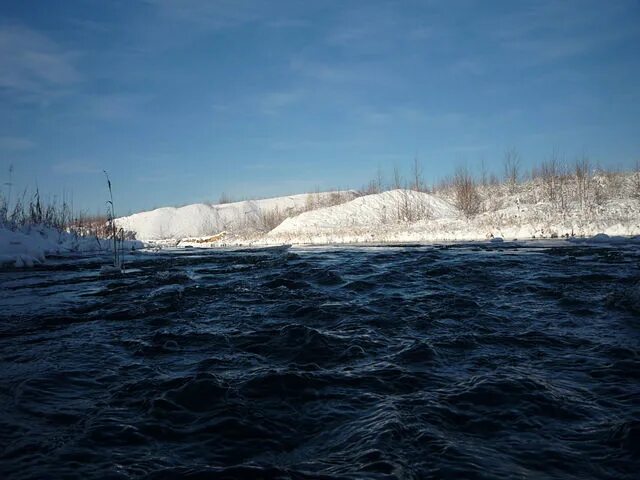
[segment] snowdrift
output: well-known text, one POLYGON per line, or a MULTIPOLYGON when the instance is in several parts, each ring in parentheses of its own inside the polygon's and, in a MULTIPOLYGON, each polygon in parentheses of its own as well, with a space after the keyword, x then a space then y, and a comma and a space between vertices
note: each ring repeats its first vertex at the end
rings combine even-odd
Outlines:
POLYGON ((404 190, 395 190, 361 197, 342 205, 307 212, 286 220, 262 239, 254 243, 267 244, 289 243, 294 244, 312 244, 388 242, 477 241, 501 238, 506 240, 525 239, 589 237, 601 234, 595 241, 606 238, 608 243, 617 238, 640 235, 640 203, 637 199, 627 198, 612 199, 592 208, 583 208, 574 204, 561 211, 550 202, 524 203, 516 196, 504 196, 498 199, 504 206, 467 218, 455 207, 440 196, 404 190))
POLYGON ((271 230, 265 224, 269 217, 282 217, 291 216, 323 204, 338 203, 357 197, 354 191, 328 192, 295 195, 259 200, 251 200, 222 204, 193 204, 178 208, 165 207, 116 219, 117 226, 136 233, 136 238, 145 241, 172 239, 178 240, 191 237, 207 237, 224 231, 232 233, 242 232, 247 233, 271 230))
POLYGON ((285 220, 268 235, 275 237, 285 235, 306 235, 324 232, 354 230, 381 230, 387 226, 395 223, 428 220, 455 219, 460 216, 459 212, 453 205, 430 194, 408 190, 394 190, 381 193, 363 196, 344 204, 306 212, 294 217, 285 220))
POLYGON ((557 189, 551 196, 547 180, 538 178, 512 186, 504 184, 478 186, 478 213, 468 217, 456 207, 456 189, 453 184, 432 194, 408 190, 395 190, 362 196, 352 192, 317 193, 216 205, 197 204, 179 208, 163 208, 118 219, 118 226, 135 232, 138 239, 159 244, 206 247, 210 246, 392 242, 473 241, 502 237, 505 241, 513 240, 588 237, 601 233, 614 237, 628 237, 640 234, 640 177, 628 174, 596 174, 589 179, 588 188, 579 189, 577 180, 569 175, 558 179, 557 189))
MULTIPOLYGON (((69 233, 59 231, 53 228, 41 226, 30 226, 17 230, 11 230, 0 226, 0 266, 27 267, 44 262, 46 255, 79 252, 106 252, 112 250, 112 243, 106 239, 98 240, 94 237, 82 237, 69 233)), ((142 242, 126 240, 123 248, 127 250, 143 248, 142 242)))

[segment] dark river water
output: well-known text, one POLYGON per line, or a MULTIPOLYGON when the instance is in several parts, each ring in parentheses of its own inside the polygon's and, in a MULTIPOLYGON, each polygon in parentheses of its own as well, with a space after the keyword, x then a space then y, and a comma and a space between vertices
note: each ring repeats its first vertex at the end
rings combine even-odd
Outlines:
POLYGON ((0 478, 73 478, 311 479, 320 478, 584 478, 637 479, 640 466, 640 305, 633 293, 640 278, 640 249, 631 245, 505 244, 475 245, 267 249, 263 250, 141 252, 131 256, 125 276, 107 277, 98 274, 103 257, 54 258, 38 269, 0 271, 0 478))

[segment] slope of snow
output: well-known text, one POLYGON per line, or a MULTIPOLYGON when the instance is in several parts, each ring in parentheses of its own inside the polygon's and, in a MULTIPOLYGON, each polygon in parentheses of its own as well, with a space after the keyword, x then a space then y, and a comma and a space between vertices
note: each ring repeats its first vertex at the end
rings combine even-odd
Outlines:
POLYGON ((392 223, 430 219, 454 219, 460 216, 457 209, 449 203, 430 194, 407 190, 394 190, 377 194, 362 196, 344 204, 310 211, 285 220, 268 235, 275 237, 292 233, 302 233, 306 234, 345 229, 357 230, 364 229, 379 229, 392 223))
POLYGON ((0 228, 0 265, 12 264, 18 267, 25 266, 29 266, 44 261, 45 255, 45 243, 41 236, 29 235, 0 228))
POLYGON ((314 244, 378 242, 465 241, 502 238, 506 241, 521 239, 591 237, 600 233, 615 237, 640 235, 640 178, 631 174, 610 174, 596 174, 590 178, 586 189, 580 191, 575 177, 567 176, 558 179, 554 196, 550 196, 549 185, 539 178, 512 186, 503 184, 478 186, 478 204, 480 213, 468 218, 455 206, 456 191, 453 185, 431 194, 406 190, 395 190, 359 197, 353 192, 309 194, 219 205, 196 204, 180 208, 164 208, 118 219, 119 226, 137 233, 137 238, 159 244, 201 247, 236 245, 314 244), (332 195, 343 195, 338 199, 331 200, 332 195))
POLYGON ((318 205, 329 203, 336 203, 354 198, 357 194, 351 190, 346 192, 328 192, 296 195, 258 200, 250 200, 217 205, 201 204, 193 204, 178 208, 166 207, 119 218, 115 221, 119 227, 136 233, 136 238, 146 241, 169 239, 181 239, 191 237, 204 237, 214 235, 224 231, 232 232, 252 232, 271 229, 264 226, 265 215, 278 216, 291 216, 318 205))
MULTIPOLYGON (((82 252, 111 251, 112 243, 107 240, 98 240, 94 237, 81 237, 65 232, 61 232, 55 229, 41 226, 31 226, 15 231, 0 226, 0 266, 29 267, 44 262, 46 255, 75 252, 82 252)), ((124 250, 143 248, 143 244, 138 241, 125 241, 124 250)))
MULTIPOLYGON (((497 238, 512 239, 591 237, 601 233, 612 237, 640 235, 640 201, 630 198, 606 201, 596 207, 584 208, 574 204, 562 211, 550 203, 524 204, 508 199, 503 202, 507 207, 482 213, 468 219, 449 203, 435 196, 422 193, 396 190, 362 197, 342 205, 308 212, 286 220, 266 236, 254 243, 265 244, 292 243, 297 244, 357 243, 368 242, 470 241, 497 238), (409 205, 418 205, 417 210, 423 213, 408 219, 393 213, 404 210, 407 198, 409 205)), ((599 236, 596 241, 606 237, 599 236)))

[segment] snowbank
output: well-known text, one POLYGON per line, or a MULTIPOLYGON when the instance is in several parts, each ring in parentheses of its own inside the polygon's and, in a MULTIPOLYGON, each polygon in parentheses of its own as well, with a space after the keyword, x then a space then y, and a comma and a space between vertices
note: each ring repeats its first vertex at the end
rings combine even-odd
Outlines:
POLYGON ((508 242, 512 240, 587 237, 604 234, 610 238, 598 237, 594 241, 616 242, 618 238, 640 235, 640 203, 630 173, 605 176, 595 176, 591 179, 589 196, 579 196, 572 179, 563 179, 563 190, 554 197, 549 197, 548 186, 539 179, 518 184, 515 188, 507 185, 489 185, 478 187, 480 213, 468 219, 455 205, 455 187, 450 187, 432 194, 406 190, 395 190, 358 197, 354 192, 317 193, 216 205, 197 204, 179 208, 163 208, 118 219, 118 226, 136 233, 138 239, 160 245, 206 247, 210 246, 392 242, 474 241, 501 238, 508 242))
POLYGON ((365 196, 339 206, 308 212, 286 220, 257 243, 266 244, 284 243, 307 244, 382 242, 474 241, 498 238, 506 240, 522 239, 589 237, 601 234, 595 241, 615 242, 621 237, 627 237, 640 234, 640 206, 637 199, 621 199, 604 203, 596 210, 582 209, 574 206, 561 212, 549 204, 542 202, 535 204, 515 204, 480 214, 468 219, 452 205, 437 196, 417 192, 396 190, 379 194, 365 196), (424 214, 408 220, 394 213, 408 201, 409 205, 425 205, 424 214))
POLYGON ((46 243, 41 236, 29 235, 0 228, 0 265, 15 265, 16 267, 31 266, 35 263, 39 263, 45 260, 45 247, 46 243))
MULTIPOLYGON (((112 243, 107 240, 98 240, 94 237, 80 237, 73 234, 42 226, 30 226, 14 231, 0 226, 0 266, 30 267, 45 261, 45 257, 50 254, 58 254, 76 252, 103 252, 112 250, 112 243)), ((124 250, 143 248, 142 242, 136 241, 125 241, 124 250)))
POLYGON ((372 229, 379 229, 388 224, 413 220, 417 221, 423 219, 453 219, 459 216, 457 209, 447 202, 429 194, 407 190, 395 190, 377 194, 360 197, 344 204, 306 212, 292 218, 287 218, 268 235, 275 236, 292 233, 318 233, 323 231, 372 229))
POLYGON ((117 226, 136 233, 136 238, 146 241, 154 241, 170 239, 178 240, 191 237, 197 238, 211 236, 224 231, 231 232, 253 232, 265 229, 266 217, 285 217, 294 215, 322 204, 339 203, 356 197, 356 193, 352 191, 328 192, 295 195, 258 200, 250 200, 232 203, 211 205, 207 204, 193 204, 178 208, 166 207, 116 219, 117 226))

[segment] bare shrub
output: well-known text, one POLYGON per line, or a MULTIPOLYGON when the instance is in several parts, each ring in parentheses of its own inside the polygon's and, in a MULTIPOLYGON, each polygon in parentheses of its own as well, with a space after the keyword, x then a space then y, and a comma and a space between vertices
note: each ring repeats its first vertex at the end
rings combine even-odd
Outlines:
POLYGON ((511 192, 513 192, 519 180, 520 172, 520 156, 515 148, 510 148, 505 152, 504 157, 504 177, 506 182, 509 186, 511 192))
POLYGON ((592 181, 591 176, 591 167, 588 158, 583 157, 576 160, 574 167, 574 174, 576 185, 576 195, 581 208, 589 206, 591 198, 591 185, 592 181))
POLYGON ((550 158, 550 159, 542 163, 540 170, 546 197, 550 202, 555 202, 557 195, 560 165, 557 153, 555 151, 550 158))
POLYGON ((606 180, 606 189, 608 193, 608 198, 617 198, 621 197, 624 193, 624 176, 617 172, 609 170, 603 172, 606 180))
POLYGON ((422 167, 416 155, 413 162, 411 174, 412 180, 412 186, 413 190, 420 192, 423 188, 422 167))
POLYGON ((395 203, 395 221, 410 223, 431 218, 432 214, 430 207, 424 199, 419 196, 417 196, 411 191, 406 188, 399 192, 399 197, 395 203))
POLYGON ((259 227, 261 231, 267 232, 272 230, 282 223, 284 220, 290 216, 286 211, 280 210, 277 206, 274 209, 261 211, 259 214, 259 227))
POLYGON ((267 232, 275 228, 279 225, 286 219, 304 212, 342 204, 348 201, 352 198, 352 193, 348 192, 335 191, 323 195, 317 187, 316 191, 307 194, 304 206, 298 207, 291 207, 283 209, 278 207, 268 210, 261 210, 257 212, 252 212, 250 216, 246 219, 246 228, 263 232, 267 232))
POLYGON ((351 194, 347 192, 335 191, 325 194, 321 194, 319 189, 316 189, 316 192, 308 193, 305 199, 305 204, 303 208, 292 212, 292 214, 303 213, 301 212, 343 204, 351 199, 351 194))
POLYGON ((433 186, 433 192, 436 193, 436 192, 440 193, 445 192, 451 189, 453 185, 453 180, 451 176, 446 176, 442 178, 433 186))
MULTIPOLYGON (((81 236, 88 236, 102 238, 106 238, 109 234, 108 216, 104 215, 91 215, 81 212, 75 217, 70 226, 71 231, 81 236)), ((132 235, 128 233, 128 237, 132 235)))
POLYGON ((488 183, 489 180, 484 158, 482 158, 481 161, 480 173, 481 175, 481 184, 483 187, 487 187, 488 183))
POLYGON ((455 197, 455 204, 468 218, 475 216, 480 212, 481 200, 475 181, 466 167, 458 167, 455 172, 453 182, 455 197))
POLYGON ((371 180, 370 179, 369 183, 362 188, 361 193, 364 195, 368 195, 381 193, 383 191, 382 186, 378 178, 375 178, 371 180))
POLYGON ((218 204, 224 204, 233 203, 233 200, 229 194, 225 192, 222 192, 218 200, 218 204))
POLYGON ((402 185, 402 177, 399 168, 396 166, 394 166, 393 171, 393 173, 392 188, 398 190, 396 189, 401 189, 402 185))
POLYGON ((325 207, 334 206, 342 204, 352 199, 352 195, 347 192, 342 192, 336 191, 330 193, 325 199, 322 206, 325 207))
MULTIPOLYGON (((548 201, 554 204, 557 209, 562 212, 566 211, 572 198, 571 179, 577 179, 578 177, 570 175, 566 162, 561 158, 558 152, 554 150, 551 156, 547 161, 543 162, 540 169, 545 195, 548 201)), ((585 187, 584 193, 587 194, 587 174, 590 168, 588 163, 581 162, 577 162, 575 167, 578 171, 580 186, 581 185, 585 187)), ((586 199, 586 197, 581 198, 586 199)))
POLYGON ((560 162, 558 166, 557 189, 557 198, 556 203, 557 207, 561 212, 565 212, 568 207, 570 196, 569 180, 569 176, 567 172, 567 167, 564 162, 560 162))
POLYGON ((304 209, 307 211, 312 210, 319 208, 320 198, 320 196, 318 192, 311 192, 313 193, 308 193, 305 199, 305 205, 304 209))
POLYGON ((378 167, 375 179, 376 187, 376 188, 379 194, 380 193, 385 190, 384 189, 384 184, 385 182, 383 173, 380 167, 378 167))
POLYGON ((537 165, 533 165, 530 172, 530 178, 531 180, 535 180, 541 178, 542 178, 542 174, 541 169, 542 168, 537 165))

